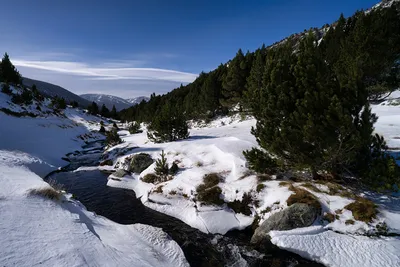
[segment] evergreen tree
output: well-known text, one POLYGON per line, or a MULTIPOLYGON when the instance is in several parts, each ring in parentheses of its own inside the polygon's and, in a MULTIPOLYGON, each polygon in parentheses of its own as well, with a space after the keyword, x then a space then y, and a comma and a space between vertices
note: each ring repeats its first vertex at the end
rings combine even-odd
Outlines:
POLYGON ((114 146, 119 144, 123 142, 118 134, 118 129, 113 127, 108 133, 107 131, 106 138, 106 142, 108 146, 114 146))
POLYGON ((164 152, 164 150, 163 149, 161 155, 160 153, 161 158, 157 159, 156 162, 155 173, 159 176, 163 178, 165 180, 167 177, 169 173, 169 166, 167 162, 166 156, 164 152))
POLYGON ((114 119, 118 119, 118 116, 115 105, 113 105, 110 115, 110 117, 114 119))
POLYGON ((89 105, 87 109, 88 109, 89 114, 94 115, 100 114, 99 113, 99 109, 97 104, 93 101, 91 105, 89 105))
POLYGON ((169 142, 189 138, 188 126, 186 121, 182 114, 178 111, 171 108, 169 104, 166 104, 159 113, 159 114, 155 116, 151 123, 148 127, 148 138, 152 141, 156 143, 169 142))
POLYGON ((246 80, 246 74, 244 70, 246 67, 246 63, 244 55, 240 48, 234 59, 229 62, 228 71, 223 82, 223 88, 222 92, 223 98, 222 104, 228 107, 232 106, 234 104, 238 103, 242 98, 243 91, 245 90, 246 80))
POLYGON ((8 83, 19 85, 22 81, 22 77, 11 62, 7 53, 5 53, 0 63, 0 81, 2 81, 8 83))
POLYGON ((261 90, 263 83, 263 77, 265 64, 266 50, 264 44, 261 49, 258 49, 255 53, 255 58, 251 70, 247 79, 246 91, 244 92, 245 97, 244 101, 246 106, 248 107, 252 106, 253 109, 259 109, 259 103, 260 98, 259 98, 261 90))
POLYGON ((300 44, 298 53, 294 56, 290 47, 277 49, 277 53, 271 52, 267 61, 264 85, 261 98, 262 110, 255 109, 255 116, 257 120, 257 126, 252 131, 261 147, 276 155, 285 166, 291 166, 297 168, 309 168, 315 177, 319 170, 327 170, 335 174, 342 172, 352 167, 357 160, 358 152, 371 145, 369 136, 373 129, 371 124, 365 124, 360 116, 365 116, 364 120, 373 121, 375 117, 368 111, 366 94, 363 94, 362 83, 357 83, 357 77, 349 77, 356 72, 352 69, 342 72, 340 77, 336 76, 324 59, 323 54, 316 44, 314 35, 310 31, 307 36, 300 44), (367 132, 367 136, 362 136, 362 132, 367 132), (345 83, 344 77, 349 78, 345 83))
POLYGON ((12 94, 12 90, 11 90, 9 85, 6 83, 5 83, 1 85, 1 92, 6 93, 4 94, 10 95, 12 94))
POLYGON ((104 105, 106 104, 103 104, 100 112, 100 115, 104 117, 108 117, 110 116, 110 112, 109 109, 104 105))

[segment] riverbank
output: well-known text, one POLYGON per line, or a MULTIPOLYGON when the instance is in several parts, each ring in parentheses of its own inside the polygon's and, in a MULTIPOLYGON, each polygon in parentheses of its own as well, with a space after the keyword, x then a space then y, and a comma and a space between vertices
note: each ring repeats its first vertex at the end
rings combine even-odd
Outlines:
MULTIPOLYGON (((206 233, 223 234, 234 229, 244 229, 256 221, 260 225, 289 207, 289 201, 304 201, 295 197, 298 192, 315 200, 318 211, 313 223, 291 231, 274 232, 270 242, 312 260, 331 266, 351 266, 363 264, 365 266, 390 266, 400 263, 400 257, 395 253, 400 247, 400 239, 394 235, 400 234, 399 224, 400 220, 399 199, 396 195, 374 193, 361 187, 354 188, 335 182, 322 181, 318 182, 297 180, 295 176, 260 176, 248 170, 242 151, 258 145, 249 130, 256 122, 251 119, 243 120, 239 117, 225 117, 202 126, 192 125, 189 139, 176 142, 157 144, 148 141, 145 127, 143 133, 130 135, 127 131, 120 131, 124 143, 108 149, 104 155, 104 160, 110 161, 118 173, 109 176, 108 186, 133 190, 145 206, 177 218, 206 233), (146 153, 154 160, 160 158, 161 151, 165 151, 168 165, 176 163, 180 170, 166 181, 147 182, 143 179, 146 175, 155 173, 155 162, 140 173, 129 172, 131 158, 140 153, 146 153), (220 189, 219 197, 212 200, 216 203, 202 203, 198 201, 197 187, 205 182, 205 177, 210 174, 218 177, 216 184, 220 189), (367 219, 359 215, 354 208, 364 204, 372 211, 367 219), (350 250, 363 252, 350 255, 344 252, 350 250), (328 242, 328 237, 332 237, 334 241, 328 242)), ((372 107, 379 117, 376 132, 383 134, 392 148, 399 142, 395 133, 400 127, 394 121, 400 114, 398 107, 381 105, 372 107)))
MULTIPOLYGON (((68 163, 62 159, 67 153, 79 150, 87 142, 104 139, 104 136, 92 131, 99 127, 100 118, 87 115, 82 111, 68 108, 62 115, 44 114, 34 118, 9 116, 0 111, 0 185, 0 235, 2 239, 0 246, 0 261, 2 266, 147 266, 189 266, 180 247, 161 229, 141 224, 129 225, 121 225, 89 211, 69 194, 51 188, 40 178, 68 163)), ((0 104, 11 105, 6 99, 1 99, 0 104)), ((0 92, 0 97, 8 97, 0 92)))

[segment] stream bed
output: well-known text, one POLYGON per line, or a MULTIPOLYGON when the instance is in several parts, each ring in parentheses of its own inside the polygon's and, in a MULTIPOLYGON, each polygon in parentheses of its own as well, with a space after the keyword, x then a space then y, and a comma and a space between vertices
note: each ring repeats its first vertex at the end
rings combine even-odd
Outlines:
POLYGON ((289 266, 293 267, 308 266, 324 266, 304 259, 297 255, 276 247, 260 252, 250 246, 250 240, 252 233, 250 229, 243 231, 232 231, 223 236, 219 235, 206 234, 190 226, 175 218, 158 212, 144 206, 140 200, 136 198, 134 191, 130 190, 108 187, 106 182, 109 175, 98 170, 84 171, 73 171, 82 166, 97 166, 102 153, 102 146, 99 142, 86 145, 83 151, 76 152, 69 165, 61 171, 54 172, 45 177, 46 181, 53 180, 64 187, 66 191, 73 194, 88 210, 121 224, 132 224, 139 223, 161 228, 174 240, 180 245, 189 263, 192 267, 214 266, 212 267, 225 266, 237 267, 246 266, 271 266, 278 267, 289 266))

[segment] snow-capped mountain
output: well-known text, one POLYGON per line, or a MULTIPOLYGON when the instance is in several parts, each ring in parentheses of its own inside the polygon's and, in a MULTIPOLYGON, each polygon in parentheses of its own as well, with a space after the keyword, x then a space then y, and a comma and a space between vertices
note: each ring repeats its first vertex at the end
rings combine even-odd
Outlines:
POLYGON ((148 97, 143 97, 145 96, 134 98, 128 99, 124 99, 116 96, 101 94, 83 94, 79 96, 91 102, 93 101, 95 102, 100 106, 104 105, 111 110, 114 104, 117 110, 118 111, 127 108, 128 108, 139 103, 144 99, 148 99, 148 97))
POLYGON ((139 104, 139 103, 143 101, 143 100, 147 102, 150 98, 145 96, 140 96, 142 97, 130 98, 125 100, 127 101, 133 105, 139 104))

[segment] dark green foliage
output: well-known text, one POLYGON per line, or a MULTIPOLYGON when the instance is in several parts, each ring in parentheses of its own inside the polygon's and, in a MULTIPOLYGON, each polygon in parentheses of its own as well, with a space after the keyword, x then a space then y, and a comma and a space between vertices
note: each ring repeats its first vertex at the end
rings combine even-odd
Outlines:
POLYGON ((196 190, 197 192, 197 199, 202 202, 209 204, 221 205, 225 202, 220 198, 220 196, 222 192, 221 188, 217 186, 222 178, 217 174, 215 173, 211 173, 206 175, 205 175, 203 179, 203 183, 198 186, 196 190))
POLYGON ((265 152, 259 149, 255 148, 252 149, 247 151, 244 151, 243 153, 248 162, 249 166, 249 168, 259 173, 267 173, 272 174, 276 172, 278 166, 276 161, 272 158, 265 152))
POLYGON ((99 133, 104 133, 102 134, 106 133, 106 132, 105 128, 102 124, 99 130, 99 133))
POLYGON ((119 130, 118 126, 117 126, 116 122, 113 122, 113 129, 119 130))
POLYGON ((244 193, 242 200, 243 201, 236 200, 227 203, 228 207, 235 211, 235 213, 241 213, 245 215, 249 216, 253 213, 251 213, 250 205, 253 202, 252 197, 250 193, 244 193))
POLYGON ((100 111, 100 115, 104 117, 110 117, 110 112, 108 108, 103 104, 100 111))
POLYGON ((209 188, 211 187, 219 184, 221 180, 221 177, 216 173, 211 173, 206 175, 205 175, 203 179, 203 182, 206 187, 209 188))
POLYGON ((148 127, 148 139, 156 143, 168 142, 175 141, 188 138, 189 136, 188 127, 187 123, 185 119, 181 113, 171 108, 170 105, 165 105, 160 113, 153 119, 151 123, 148 127))
POLYGON ((161 158, 157 159, 156 162, 155 172, 158 176, 165 177, 165 178, 168 176, 169 172, 169 167, 167 161, 166 155, 165 154, 163 149, 161 155, 160 153, 161 158))
POLYGON ((108 146, 114 146, 119 144, 123 142, 122 141, 119 135, 116 128, 112 128, 108 133, 107 131, 106 138, 106 142, 108 146))
POLYGON ((76 101, 71 101, 70 104, 72 107, 72 108, 76 108, 79 107, 79 103, 76 101))
POLYGON ((140 129, 140 124, 137 122, 133 122, 129 124, 129 126, 128 130, 130 133, 131 134, 141 133, 142 131, 140 129))
POLYGON ((89 114, 94 115, 95 115, 99 114, 99 110, 98 106, 95 102, 91 102, 93 103, 89 105, 87 109, 89 114))
POLYGON ((246 82, 246 78, 250 69, 251 64, 250 59, 250 53, 245 57, 241 49, 240 48, 235 57, 228 63, 229 65, 227 73, 223 81, 223 88, 222 92, 223 98, 223 104, 228 107, 241 101, 243 93, 245 89, 246 82))
POLYGON ((263 184, 258 184, 256 190, 258 193, 262 191, 265 187, 265 185, 263 184))
POLYGON ((169 169, 169 174, 173 176, 179 171, 179 167, 178 167, 177 163, 174 162, 169 169))
POLYGON ((24 88, 21 94, 17 94, 13 95, 11 100, 13 103, 21 105, 22 104, 28 105, 32 104, 33 96, 32 97, 32 92, 24 88))
POLYGON ((109 115, 111 117, 109 118, 118 119, 118 116, 115 105, 113 105, 112 109, 109 115))
POLYGON ((62 110, 66 109, 67 106, 64 98, 55 96, 52 100, 52 104, 51 102, 52 107, 56 110, 62 110))
POLYGON ((18 85, 21 84, 22 77, 21 76, 15 67, 11 62, 7 53, 5 53, 0 63, 0 81, 3 82, 14 84, 18 85))
POLYGON ((12 90, 11 90, 9 85, 6 83, 2 85, 1 92, 6 94, 10 95, 12 94, 12 90))
POLYGON ((197 200, 210 205, 214 204, 215 205, 221 205, 225 202, 220 198, 220 196, 222 192, 221 188, 217 186, 212 186, 214 187, 207 188, 205 184, 202 184, 197 187, 197 200))

